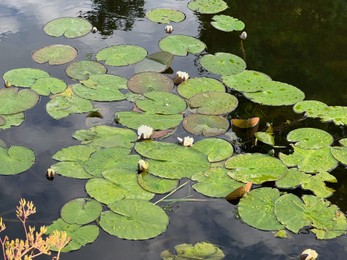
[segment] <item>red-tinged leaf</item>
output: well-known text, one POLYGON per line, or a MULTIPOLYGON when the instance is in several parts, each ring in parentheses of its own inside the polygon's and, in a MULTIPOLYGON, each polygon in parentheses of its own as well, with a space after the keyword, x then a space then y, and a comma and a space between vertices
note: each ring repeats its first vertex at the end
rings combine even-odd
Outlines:
POLYGON ((134 105, 132 109, 133 113, 134 112, 142 113, 143 111, 136 106, 134 105))
POLYGON ((161 138, 166 137, 172 134, 176 129, 167 129, 169 130, 154 131, 152 135, 151 136, 152 139, 157 139, 161 138))
POLYGON ((251 128, 259 124, 260 118, 258 117, 253 117, 255 118, 245 119, 232 119, 232 125, 233 125, 239 128, 251 128))
POLYGON ((252 182, 248 182, 247 184, 238 188, 232 192, 230 193, 226 196, 226 200, 230 201, 238 199, 240 199, 242 196, 250 191, 252 186, 252 182))

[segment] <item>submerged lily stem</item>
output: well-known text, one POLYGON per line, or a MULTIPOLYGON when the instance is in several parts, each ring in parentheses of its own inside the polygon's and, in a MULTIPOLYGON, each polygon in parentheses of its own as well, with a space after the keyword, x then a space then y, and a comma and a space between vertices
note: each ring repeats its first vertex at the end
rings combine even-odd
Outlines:
POLYGON ((188 180, 188 181, 179 186, 168 194, 163 197, 154 203, 153 204, 155 205, 164 200, 180 189, 190 182, 190 180, 188 180))
POLYGON ((241 47, 240 48, 242 53, 243 59, 246 63, 246 55, 243 43, 243 41, 241 38, 241 47))

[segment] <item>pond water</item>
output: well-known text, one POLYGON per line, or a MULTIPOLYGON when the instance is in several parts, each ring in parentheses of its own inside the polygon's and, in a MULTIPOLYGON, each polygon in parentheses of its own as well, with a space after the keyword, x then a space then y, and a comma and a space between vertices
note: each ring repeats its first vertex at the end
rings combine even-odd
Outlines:
MULTIPOLYGON (((215 29, 210 25, 212 15, 195 14, 187 8, 187 0, 144 1, 140 0, 127 1, 47 0, 43 2, 35 0, 1 0, 0 5, 0 75, 13 68, 28 67, 39 68, 69 83, 75 83, 65 75, 65 66, 38 65, 31 58, 32 51, 55 43, 68 44, 78 49, 78 60, 85 60, 104 47, 119 44, 134 44, 143 47, 150 53, 159 52, 158 41, 165 36, 164 25, 151 22, 145 18, 146 12, 154 8, 163 7, 181 10, 187 16, 183 22, 174 24, 175 33, 195 36, 207 44, 207 53, 228 52, 241 56, 239 32, 224 33, 215 29), (69 16, 86 18, 100 31, 80 38, 68 40, 62 37, 56 38, 47 36, 42 29, 47 22, 55 18, 69 16)), ((347 2, 331 0, 287 1, 226 1, 230 8, 222 13, 241 19, 245 23, 248 37, 244 43, 245 57, 248 69, 264 72, 276 80, 292 84, 304 91, 307 99, 319 100, 329 105, 347 105, 346 83, 347 79, 347 53, 345 49, 347 38, 347 2)), ((208 199, 208 201, 176 203, 169 214, 170 224, 165 233, 153 239, 142 241, 131 241, 115 238, 102 231, 94 243, 74 252, 64 254, 62 259, 160 259, 160 252, 182 243, 195 243, 199 241, 209 241, 219 246, 225 254, 227 259, 294 259, 306 248, 316 249, 322 259, 344 259, 347 249, 346 236, 324 241, 317 240, 311 232, 305 232, 287 239, 276 239, 273 233, 257 230, 243 223, 235 217, 235 206, 222 199, 208 199)), ((98 103, 103 119, 87 118, 85 114, 74 114, 56 121, 46 113, 45 106, 49 99, 41 96, 40 103, 25 113, 27 117, 21 126, 0 131, 0 138, 7 146, 20 145, 33 149, 36 154, 36 164, 24 173, 12 176, 0 176, 0 214, 7 224, 7 234, 12 238, 21 234, 21 225, 10 220, 15 218, 15 206, 20 198, 34 201, 38 211, 31 219, 31 225, 48 225, 60 216, 60 210, 65 203, 74 198, 87 197, 84 187, 86 181, 58 176, 50 183, 45 177, 46 169, 56 162, 51 156, 62 148, 80 143, 71 137, 76 130, 85 129, 97 124, 114 125, 114 115, 115 111, 130 110, 132 106, 130 102, 98 103)), ((280 108, 257 106, 257 110, 263 113, 259 129, 265 129, 265 123, 270 122, 279 127, 279 142, 284 142, 286 134, 292 129, 305 126, 315 127, 328 131, 336 140, 347 136, 346 127, 329 123, 323 124, 314 119, 307 119, 289 127, 282 127, 286 119, 295 120, 301 117, 292 112, 292 108, 280 108)), ((185 57, 176 57, 171 67, 173 71, 187 71, 191 77, 203 76, 219 77, 202 69, 198 61, 200 55, 189 55, 185 57)), ((339 206, 343 212, 347 211, 346 167, 340 166, 332 172, 338 180, 337 184, 331 185, 336 191, 329 200, 339 206)), ((134 74, 134 66, 110 67, 108 72, 128 78, 134 74)), ((259 150, 249 143, 247 136, 238 133, 245 143, 235 148, 238 153, 259 150)), ((172 197, 180 198, 190 194, 197 198, 206 198, 187 186, 172 197)), ((180 125, 175 134, 164 140, 175 143, 177 136, 188 135, 180 125)), ((202 137, 194 136, 197 140, 202 137)))

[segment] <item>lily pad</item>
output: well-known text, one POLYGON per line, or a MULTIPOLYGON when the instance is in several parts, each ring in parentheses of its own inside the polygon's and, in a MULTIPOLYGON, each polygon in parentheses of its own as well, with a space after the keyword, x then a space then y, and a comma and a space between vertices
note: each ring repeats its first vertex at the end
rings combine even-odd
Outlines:
POLYGON ((148 71, 157 72, 163 72, 167 70, 170 66, 173 60, 174 56, 174 55, 168 52, 162 51, 160 51, 147 56, 145 59, 136 64, 134 69, 136 73, 148 71))
POLYGON ((224 160, 232 156, 232 155, 234 151, 233 146, 227 141, 223 139, 217 138, 208 138, 200 140, 193 145, 193 148, 207 155, 208 157, 209 162, 216 162, 224 160))
POLYGON ((154 22, 167 24, 171 22, 180 22, 184 20, 185 18, 185 14, 180 11, 171 9, 161 8, 156 8, 158 9, 153 9, 148 12, 147 11, 146 18, 154 22))
POLYGON ((188 4, 188 8, 199 13, 206 14, 213 14, 221 12, 228 8, 228 7, 227 3, 222 0, 212 0, 214 1, 206 0, 191 0, 188 4))
POLYGON ((218 92, 225 92, 225 88, 223 84, 219 81, 212 78, 203 77, 199 78, 191 78, 186 81, 183 82, 178 86, 177 91, 180 95, 188 99, 197 94, 209 91, 218 92))
POLYGON ((68 45, 57 44, 53 45, 52 45, 41 48, 35 51, 32 55, 33 60, 38 63, 42 64, 48 62, 49 65, 59 65, 64 64, 70 62, 76 58, 78 53, 76 49, 68 45))
POLYGON ((155 130, 163 130, 171 128, 174 128, 180 124, 183 119, 183 115, 179 114, 167 115, 162 115, 150 113, 141 113, 125 111, 117 112, 116 115, 117 122, 129 128, 136 129, 142 125, 147 125, 151 126, 155 130))
POLYGON ((136 74, 129 79, 127 84, 129 90, 135 93, 139 93, 142 94, 147 92, 156 91, 170 92, 173 89, 174 85, 173 81, 168 77, 164 75, 157 72, 142 72, 137 74, 136 74))
POLYGON ((74 38, 83 36, 87 34, 92 31, 92 26, 88 20, 82 18, 68 17, 64 17, 66 18, 61 18, 55 19, 49 22, 44 26, 43 30, 50 36, 57 37, 64 36, 67 38, 74 38))
POLYGON ((325 122, 329 122, 333 121, 336 125, 347 125, 347 107, 345 106, 329 106, 328 108, 324 110, 324 113, 322 117, 322 121, 325 122))
POLYGON ((148 92, 144 93, 144 99, 138 99, 136 102, 136 106, 140 109, 147 112, 159 114, 177 114, 183 112, 187 106, 185 100, 176 95, 172 93, 162 92, 156 92, 148 92))
POLYGON ((212 20, 214 21, 211 22, 212 26, 219 30, 227 32, 236 31, 241 31, 245 28, 245 24, 243 22, 236 18, 230 16, 224 15, 216 15, 212 17, 212 20))
POLYGON ((286 226, 286 228, 297 234, 301 228, 308 226, 312 226, 315 228, 311 231, 315 233, 318 239, 330 239, 345 234, 347 230, 347 223, 346 218, 336 205, 329 204, 330 202, 318 197, 310 195, 303 195, 302 200, 298 197, 292 194, 284 194, 275 202, 275 214, 278 220, 286 226))
POLYGON ((31 108, 36 105, 36 104, 39 100, 39 96, 35 91, 28 89, 19 90, 18 88, 8 88, 4 89, 0 89, 0 113, 1 115, 5 115, 16 114, 22 112, 31 108))
POLYGON ((82 142, 82 144, 87 144, 91 146, 102 147, 106 148, 113 147, 118 146, 116 147, 131 148, 134 144, 137 139, 137 134, 133 131, 128 129, 108 126, 104 125, 99 126, 95 126, 90 128, 86 130, 77 130, 73 135, 74 138, 82 142))
POLYGON ((191 244, 182 244, 175 246, 176 254, 171 252, 168 250, 166 250, 161 253, 161 257, 163 260, 184 259, 208 259, 219 260, 224 258, 225 256, 222 250, 217 247, 217 246, 207 242, 199 242, 193 245, 191 244))
POLYGON ((179 181, 178 180, 170 179, 160 178, 147 172, 143 172, 139 174, 138 175, 137 179, 140 186, 144 189, 150 192, 157 194, 163 194, 171 191, 177 187, 179 183, 179 181))
POLYGON ((0 147, 0 162, 1 160, 0 169, 0 175, 14 175, 25 171, 32 167, 35 161, 35 154, 31 149, 21 146, 12 146, 7 149, 2 147, 0 147))
POLYGON ((0 118, 2 118, 3 122, 3 124, 0 124, 0 129, 7 129, 13 126, 18 126, 22 124, 25 118, 25 117, 24 113, 20 112, 20 113, 5 115, 1 115, 0 118))
POLYGON ((189 114, 183 121, 183 126, 185 130, 191 133, 196 135, 200 135, 202 134, 207 137, 210 136, 216 136, 224 133, 228 130, 230 125, 228 121, 225 117, 213 115, 212 115, 211 115, 189 114))
MULTIPOLYGON (((283 225, 278 221, 275 215, 274 209, 275 207, 275 203, 280 196, 280 192, 276 189, 266 187, 252 190, 244 195, 240 200, 238 207, 238 213, 240 217, 245 223, 258 229, 265 230, 278 230, 283 229, 283 225)), ((285 212, 288 214, 288 211, 285 212)))
POLYGON ((64 221, 71 224, 76 224, 80 225, 87 224, 95 220, 100 216, 102 209, 102 205, 98 202, 94 200, 83 198, 78 198, 73 200, 72 200, 65 204, 61 210, 61 216, 64 221))
POLYGON ((100 74, 105 74, 107 71, 106 67, 100 63, 93 61, 78 61, 67 66, 66 70, 66 74, 71 78, 77 80, 87 80, 91 75, 100 74))
POLYGON ((202 52, 206 47, 205 43, 191 36, 183 35, 173 35, 162 38, 159 42, 159 46, 161 50, 166 51, 178 56, 185 56, 189 54, 189 53, 194 54, 198 54, 202 52))
POLYGON ((6 124, 6 121, 4 117, 0 115, 0 127, 1 127, 6 124))
POLYGON ((273 133, 263 132, 257 132, 253 134, 255 135, 255 136, 257 140, 258 140, 264 143, 269 145, 274 146, 275 144, 273 133))
POLYGON ((223 75, 232 75, 240 73, 246 69, 246 64, 244 60, 237 56, 229 53, 219 52, 218 51, 215 55, 209 54, 205 55, 200 59, 200 63, 204 69, 205 68, 208 71, 212 73, 223 75))
POLYGON ((99 51, 96 55, 96 59, 99 61, 105 61, 106 66, 107 65, 114 66, 128 66, 126 65, 134 64, 142 60, 146 57, 147 53, 147 51, 143 48, 139 46, 133 45, 115 45, 113 46, 107 47, 99 51))
POLYGON ((209 92, 198 93, 189 99, 188 103, 191 108, 196 109, 196 113, 202 114, 213 115, 219 115, 226 114, 236 109, 238 105, 238 99, 234 96, 228 93, 217 92, 213 92, 209 91, 209 92))
POLYGON ((228 195, 231 191, 236 189, 244 185, 243 183, 234 180, 227 175, 228 171, 224 168, 216 167, 218 168, 212 168, 205 172, 201 172, 193 175, 191 179, 198 182, 192 186, 198 192, 207 196, 221 198, 223 198, 228 195))
POLYGON ((59 79, 51 77, 46 77, 48 78, 43 78, 37 79, 33 85, 31 86, 32 90, 36 91, 38 94, 46 96, 50 95, 51 93, 54 94, 60 93, 66 90, 67 86, 67 84, 63 81, 59 79))
POLYGON ((9 82, 12 86, 23 87, 30 87, 35 83, 37 79, 50 77, 50 75, 46 72, 42 70, 38 69, 26 68, 19 68, 17 69, 13 69, 9 71, 6 72, 3 76, 4 81, 5 81, 9 82))
POLYGON ((287 173, 287 168, 281 161, 274 157, 262 154, 256 153, 252 154, 246 153, 247 154, 242 154, 232 157, 225 162, 225 167, 231 171, 227 174, 234 179, 245 183, 249 182, 253 182, 255 184, 260 184, 267 181, 274 181, 280 179, 283 175, 287 173))
POLYGON ((116 184, 110 181, 103 178, 91 178, 86 184, 85 188, 89 196, 93 197, 96 200, 102 203, 107 204, 116 201, 121 200, 125 198, 125 193, 127 193, 124 189, 120 189, 116 184))
POLYGON ((292 131, 287 135, 287 140, 290 142, 295 142, 295 146, 304 149, 318 149, 323 148, 332 144, 334 140, 332 136, 328 133, 326 131, 314 128, 300 128, 292 131))
POLYGON ((298 102, 293 108, 294 112, 299 113, 304 113, 307 115, 306 116, 315 118, 323 116, 324 112, 325 109, 329 106, 322 102, 314 100, 303 100, 305 101, 298 102))
POLYGON ((169 218, 163 209, 147 201, 137 200, 126 199, 115 202, 108 205, 111 210, 102 213, 99 224, 107 233, 120 238, 132 240, 142 240, 155 237, 163 233, 167 228, 169 222, 169 218))
POLYGON ((339 141, 341 145, 344 145, 341 147, 336 146, 331 148, 331 152, 335 159, 342 163, 342 164, 347 165, 347 138, 344 138, 339 141))

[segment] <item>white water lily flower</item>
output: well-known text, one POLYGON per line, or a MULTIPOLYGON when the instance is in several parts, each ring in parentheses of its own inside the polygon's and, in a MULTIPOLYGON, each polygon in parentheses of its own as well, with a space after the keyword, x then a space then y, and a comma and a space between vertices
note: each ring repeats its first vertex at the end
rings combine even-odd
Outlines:
POLYGON ((184 81, 188 80, 189 78, 189 74, 186 72, 179 71, 176 73, 178 77, 182 79, 184 81))
POLYGON ((247 32, 245 31, 243 31, 239 37, 243 40, 246 40, 247 36, 247 32))
POLYGON ((147 171, 148 167, 149 167, 149 163, 147 161, 140 159, 138 162, 138 171, 141 172, 147 171))
POLYGON ((192 137, 187 136, 183 138, 183 139, 179 137, 177 137, 178 140, 182 145, 186 147, 190 147, 192 146, 194 142, 194 138, 192 137))
POLYGON ((48 168, 46 174, 46 178, 51 181, 53 180, 56 174, 54 170, 52 168, 48 168))
POLYGON ((300 256, 300 260, 313 260, 317 259, 318 255, 318 254, 315 250, 309 249, 307 249, 303 251, 300 256))
POLYGON ((171 33, 174 29, 173 30, 173 26, 169 25, 168 24, 165 28, 165 32, 167 33, 171 33))
POLYGON ((138 139, 142 139, 142 140, 146 139, 150 139, 152 134, 153 134, 153 128, 149 126, 145 125, 141 125, 138 129, 137 132, 138 135, 138 139))

